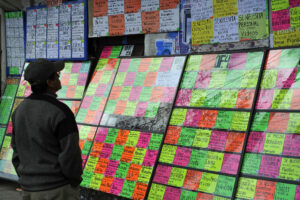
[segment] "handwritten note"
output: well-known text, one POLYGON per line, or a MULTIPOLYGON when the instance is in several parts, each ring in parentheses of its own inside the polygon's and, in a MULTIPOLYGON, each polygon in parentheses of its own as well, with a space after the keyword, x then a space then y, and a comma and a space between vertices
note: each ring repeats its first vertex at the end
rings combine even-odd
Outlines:
POLYGON ((183 185, 184 181, 187 171, 187 169, 185 169, 173 167, 171 171, 171 172, 168 182, 169 185, 177 187, 181 187, 183 185))
POLYGON ((159 160, 159 162, 162 162, 171 164, 173 162, 175 155, 177 147, 175 146, 167 145, 163 145, 159 160))
POLYGON ((259 170, 261 160, 261 156, 263 155, 257 154, 246 153, 244 157, 244 159, 242 167, 242 173, 254 175, 257 175, 259 170))
MULTIPOLYGON (((203 106, 206 98, 206 92, 207 94, 206 90, 192 90, 192 95, 190 96, 183 96, 184 94, 182 93, 182 99, 184 103, 182 106, 184 106, 186 103, 186 106, 199 107, 203 106)), ((195 123, 195 121, 190 121, 193 123, 195 123)), ((180 98, 181 98, 181 97, 177 97, 180 98)))
POLYGON ((182 166, 186 166, 188 165, 192 150, 193 149, 181 147, 177 147, 177 148, 174 159, 173 164, 176 165, 182 166))
POLYGON ((285 137, 283 150, 282 154, 284 155, 295 156, 300 156, 300 135, 296 134, 286 134, 285 137))
POLYGON ((234 15, 235 16, 229 16, 218 18, 214 18, 214 37, 213 42, 222 42, 220 43, 229 42, 234 42, 239 41, 239 29, 238 31, 239 26, 238 21, 238 17, 234 15))
POLYGON ((231 197, 232 195, 233 190, 235 181, 235 179, 236 178, 227 176, 219 175, 217 184, 215 194, 222 195, 227 197, 231 197))
POLYGON ((281 199, 279 198, 286 199, 294 199, 296 190, 296 185, 292 184, 278 182, 277 181, 276 186, 275 192, 274 199, 281 199))
POLYGON ((300 176, 300 163, 299 159, 291 158, 282 158, 282 160, 279 174, 279 178, 287 180, 291 180, 298 181, 300 176))
POLYGON ((230 128, 232 120, 234 113, 233 111, 220 111, 222 110, 218 111, 217 119, 214 127, 219 129, 223 129, 228 130, 230 128))
POLYGON ((156 169, 155 175, 153 181, 157 183, 166 184, 167 184, 171 173, 172 167, 170 166, 158 165, 156 169))
POLYGON ((151 199, 163 199, 166 188, 166 186, 153 183, 151 186, 151 187, 148 198, 151 199))
POLYGON ((264 176, 270 177, 272 178, 276 178, 278 177, 281 163, 281 157, 269 156, 263 155, 261 161, 261 163, 259 171, 259 175, 264 176))
POLYGON ((211 135, 208 147, 210 149, 222 151, 224 150, 227 137, 227 135, 228 133, 224 131, 219 131, 213 130, 211 135))
POLYGON ((151 167, 146 166, 142 166, 139 174, 138 180, 139 182, 148 183, 152 174, 152 172, 153 168, 151 167))
POLYGON ((272 154, 280 154, 282 153, 285 137, 285 135, 283 134, 279 134, 267 133, 265 139, 263 151, 263 153, 272 154))
POLYGON ((236 197, 240 198, 249 199, 253 199, 254 195, 255 195, 257 180, 255 179, 245 178, 243 177, 239 179, 237 191, 236 197))
POLYGON ((204 169, 208 170, 213 171, 219 172, 221 169, 222 164, 224 155, 224 153, 208 151, 206 157, 206 159, 204 169))
POLYGON ((192 41, 192 45, 208 44, 214 37, 214 23, 213 19, 208 19, 206 20, 194 21, 191 23, 192 41))
POLYGON ((276 47, 291 46, 295 46, 300 44, 299 38, 298 40, 300 34, 300 30, 296 29, 288 29, 286 30, 278 31, 274 31, 273 34, 273 46, 276 47))
POLYGON ((202 192, 209 193, 214 193, 215 191, 218 179, 218 176, 220 175, 209 173, 203 172, 202 174, 201 181, 199 187, 199 189, 198 190, 202 192))
POLYGON ((300 26, 300 19, 299 21, 300 13, 300 8, 298 7, 293 7, 295 8, 290 8, 290 20, 291 28, 299 28, 300 26))
POLYGON ((238 2, 235 0, 221 1, 213 0, 213 10, 214 18, 218 18, 222 17, 231 16, 237 15, 238 11, 238 2))
POLYGON ((281 10, 289 8, 289 1, 287 0, 271 0, 271 4, 272 10, 273 11, 281 10))
POLYGON ((191 1, 191 19, 192 21, 205 20, 211 18, 213 15, 213 2, 209 0, 197 0, 195 1, 191 1))
MULTIPOLYGON (((142 12, 142 32, 145 33, 154 32, 158 32, 159 28, 160 28, 159 15, 159 11, 151 11, 147 12, 142 12)), ((143 1, 142 2, 143 4, 143 1)))
POLYGON ((276 182, 263 180, 257 180, 256 189, 254 199, 264 198, 273 199, 274 199, 274 195, 276 186, 276 182))
POLYGON ((245 14, 258 13, 265 12, 266 10, 266 1, 256 0, 238 0, 238 14, 241 15, 245 14))
POLYGON ((119 195, 127 198, 131 198, 133 194, 134 189, 136 184, 137 183, 132 181, 126 180, 125 181, 123 185, 123 189, 122 187, 121 195, 119 195))
POLYGON ((123 162, 119 162, 119 165, 117 170, 115 176, 116 177, 123 179, 125 179, 127 174, 127 173, 130 163, 123 162))

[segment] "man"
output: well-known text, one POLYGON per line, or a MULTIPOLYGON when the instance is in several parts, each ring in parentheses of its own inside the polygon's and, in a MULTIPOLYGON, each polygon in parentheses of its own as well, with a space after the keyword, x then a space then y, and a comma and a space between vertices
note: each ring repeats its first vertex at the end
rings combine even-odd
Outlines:
POLYGON ((16 109, 12 116, 13 128, 12 140, 11 144, 14 151, 12 161, 19 178, 19 183, 23 190, 23 199, 39 200, 42 199, 48 200, 53 199, 57 200, 80 199, 79 189, 79 185, 81 181, 82 165, 81 153, 79 145, 79 135, 74 115, 66 105, 56 99, 56 92, 61 89, 61 83, 59 79, 60 72, 64 67, 63 61, 51 62, 45 59, 38 59, 29 64, 25 71, 25 79, 31 84, 32 94, 23 101, 16 109))

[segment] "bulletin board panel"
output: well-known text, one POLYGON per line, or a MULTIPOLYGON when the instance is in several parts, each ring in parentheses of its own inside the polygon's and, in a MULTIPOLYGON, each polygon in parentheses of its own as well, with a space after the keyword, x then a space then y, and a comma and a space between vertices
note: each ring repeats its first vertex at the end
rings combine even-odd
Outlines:
POLYGON ((121 129, 136 130, 142 130, 152 132, 164 132, 170 114, 180 78, 181 76, 185 61, 185 56, 177 56, 175 57, 136 58, 126 59, 122 59, 120 63, 119 68, 100 123, 101 126, 107 126, 121 129))
POLYGON ((296 0, 292 0, 278 1, 271 0, 270 2, 271 8, 270 13, 271 19, 271 28, 270 47, 286 47, 299 46, 300 42, 299 37, 300 39, 300 2, 296 0))
POLYGON ((102 116, 108 97, 110 93, 115 76, 120 62, 120 60, 116 58, 100 58, 94 71, 92 77, 81 104, 76 119, 77 123, 96 125, 98 125, 102 116))
POLYGON ((166 0, 137 0, 133 1, 123 0, 93 0, 89 5, 89 12, 93 14, 89 23, 89 37, 96 37, 109 36, 122 35, 163 32, 179 31, 179 0, 174 0, 170 1, 166 0))
POLYGON ((237 191, 237 197, 242 198, 252 198, 266 196, 272 199, 277 199, 281 198, 290 199, 297 199, 300 195, 300 184, 299 180, 300 174, 300 156, 299 152, 300 136, 300 125, 299 100, 297 91, 299 87, 299 73, 300 48, 294 48, 292 49, 281 49, 269 51, 260 87, 259 95, 256 104, 256 110, 246 146, 244 160, 241 171, 242 173, 237 191), (262 190, 263 186, 268 187, 265 194, 262 190))
POLYGON ((19 79, 15 78, 8 77, 4 91, 4 92, 1 98, 0 105, 0 125, 7 125, 7 124, 9 120, 10 112, 13 105, 17 90, 18 86, 19 79))
POLYGON ((45 58, 53 60, 57 60, 61 59, 66 60, 87 60, 87 8, 87 0, 77 0, 70 2, 62 3, 61 5, 47 8, 43 6, 27 8, 26 41, 26 48, 25 57, 26 61, 34 60, 37 58, 45 58))
MULTIPOLYGON (((57 93, 58 99, 74 99, 81 100, 83 96, 89 72, 91 66, 91 62, 89 61, 76 61, 72 62, 65 62, 65 66, 63 70, 62 69, 60 77, 62 88, 57 93)), ((28 97, 31 93, 31 89, 30 85, 24 78, 24 73, 26 68, 29 64, 29 62, 24 63, 24 67, 21 78, 17 93, 17 97, 28 97)))
POLYGON ((5 15, 5 19, 6 41, 6 73, 8 76, 13 75, 20 75, 22 71, 23 64, 25 59, 24 38, 24 20, 23 13, 22 11, 19 11, 15 12, 6 12, 5 15))

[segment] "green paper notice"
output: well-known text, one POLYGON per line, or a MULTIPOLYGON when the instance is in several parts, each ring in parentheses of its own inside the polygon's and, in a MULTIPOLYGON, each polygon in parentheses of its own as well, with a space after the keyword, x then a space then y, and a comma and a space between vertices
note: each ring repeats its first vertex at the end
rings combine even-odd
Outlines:
POLYGON ((187 147, 192 146, 193 141, 196 133, 196 129, 192 128, 187 128, 183 127, 180 134, 177 145, 187 146, 189 146, 187 147))
POLYGON ((290 113, 289 115, 289 119, 287 128, 286 132, 289 133, 296 133, 300 134, 300 113, 290 113))
POLYGON ((111 71, 103 71, 101 78, 99 82, 101 84, 108 84, 108 83, 110 80, 113 72, 111 71))
POLYGON ((255 179, 244 178, 240 178, 238 184, 237 192, 236 197, 246 199, 253 199, 255 194, 257 180, 255 179))
POLYGON ((109 100, 107 103, 106 107, 105 108, 105 113, 108 114, 113 114, 116 106, 117 100, 109 100))
POLYGON ((114 145, 110 158, 112 160, 114 160, 119 161, 121 158, 123 152, 124 146, 122 145, 114 145))
POLYGON ((264 52, 249 52, 248 54, 247 52, 247 58, 246 60, 245 67, 243 68, 248 69, 259 69, 261 67, 264 54, 264 52))
POLYGON ((84 91, 84 86, 77 86, 75 90, 74 97, 75 98, 82 98, 84 91))
POLYGON ((163 199, 166 188, 166 186, 153 183, 152 183, 148 198, 150 200, 161 200, 163 199))
POLYGON ((158 70, 160 67, 160 65, 162 61, 162 57, 158 57, 156 58, 151 58, 150 66, 149 67, 148 71, 150 72, 154 72, 158 71, 158 70))
POLYGON ((126 77, 127 73, 128 72, 118 72, 116 77, 114 81, 114 86, 122 86, 126 77))
POLYGON ((224 129, 228 130, 230 128, 232 119, 234 114, 234 111, 225 111, 219 110, 217 116, 217 118, 214 128, 220 129, 224 129))
POLYGON ((252 70, 245 70, 243 76, 242 81, 240 87, 243 88, 256 88, 257 83, 259 74, 259 69, 256 69, 252 70))
POLYGON ((148 184, 148 183, 150 180, 152 173, 153 168, 151 167, 146 166, 142 166, 139 174, 138 181, 143 183, 148 184))
POLYGON ((123 115, 128 116, 133 116, 135 112, 135 110, 137 106, 137 102, 135 102, 127 101, 126 107, 124 111, 123 115))
POLYGON ((170 125, 183 125, 184 121, 185 121, 185 117, 187 112, 187 109, 175 109, 177 108, 173 109, 173 110, 170 121, 170 125))
POLYGON ((124 179, 126 178, 128 169, 130 165, 130 163, 123 162, 119 162, 119 165, 115 175, 115 177, 119 178, 124 179))
POLYGON ((278 182, 277 181, 276 186, 275 192, 274 199, 287 200, 294 199, 296 191, 296 187, 298 186, 291 184, 284 183, 278 182))
POLYGON ((135 59, 131 59, 130 66, 129 64, 128 72, 137 72, 141 59, 142 58, 133 58, 135 59))
POLYGON ((135 152, 134 153, 133 157, 131 161, 131 163, 135 164, 142 165, 145 155, 147 150, 143 148, 136 148, 135 152))
POLYGON ((195 137, 193 143, 193 145, 194 147, 207 148, 209 143, 210 138, 212 130, 202 129, 197 129, 196 132, 195 137))
POLYGON ((203 106, 204 102, 205 102, 206 94, 206 90, 202 90, 196 89, 198 90, 194 90, 192 91, 192 95, 191 97, 189 106, 194 107, 199 107, 203 106))
POLYGON ((242 131, 246 131, 247 127, 250 114, 250 112, 239 112, 235 111, 233 115, 232 121, 231 125, 230 130, 242 131))
POLYGON ((137 143, 140 135, 140 132, 138 131, 130 131, 126 142, 126 146, 132 146, 132 147, 136 146, 137 143))
POLYGON ((220 171, 222 165, 224 154, 224 153, 208 151, 206 157, 206 159, 204 167, 205 170, 213 171, 218 172, 220 171))
POLYGON ((259 171, 260 164, 262 155, 260 154, 245 153, 244 160, 242 166, 242 173, 247 174, 253 175, 257 175, 259 171))
POLYGON ((154 88, 150 87, 143 87, 140 95, 139 101, 148 102, 150 99, 151 93, 152 95, 152 89, 154 88))
POLYGON ((119 131, 120 130, 116 129, 110 128, 108 131, 105 141, 105 143, 107 143, 114 144, 119 131))
POLYGON ((147 73, 148 72, 140 72, 136 73, 136 75, 134 81, 133 86, 142 86, 144 85, 144 81, 146 77, 147 73))
POLYGON ((144 117, 154 118, 157 114, 160 103, 158 102, 148 102, 148 106, 145 113, 144 117))
POLYGON ((276 84, 277 76, 278 71, 275 69, 271 69, 273 70, 264 70, 261 84, 261 89, 270 89, 274 88, 276 84))
POLYGON ((150 141, 148 145, 148 149, 153 150, 158 150, 161 144, 163 136, 162 134, 158 134, 152 133, 150 141))
POLYGON ((168 183, 169 185, 177 187, 181 187, 183 185, 187 170, 188 169, 185 169, 173 167, 171 171, 171 172, 168 183))
POLYGON ((101 174, 96 173, 92 176, 91 181, 89 185, 89 188, 96 190, 99 190, 102 180, 104 176, 105 175, 101 174))
POLYGON ((235 182, 235 178, 233 177, 226 176, 222 175, 219 175, 217 184, 215 194, 228 197, 231 197, 232 195, 233 190, 235 182))
POLYGON ((277 90, 274 90, 273 100, 272 105, 272 109, 288 109, 290 108, 293 92, 292 90, 286 89, 281 89, 277 90))
POLYGON ((228 72, 227 70, 227 75, 225 83, 223 88, 240 88, 240 86, 242 79, 244 70, 229 70, 228 72))
POLYGON ((191 55, 190 57, 189 55, 188 64, 186 68, 186 71, 198 71, 199 69, 202 58, 202 55, 191 55))
POLYGON ((181 191, 180 200, 196 200, 197 196, 197 192, 190 191, 184 190, 181 191))
POLYGON ((82 175, 82 179, 83 179, 80 185, 81 186, 87 188, 88 188, 91 181, 92 177, 94 173, 92 172, 91 172, 84 170, 82 175))
POLYGON ((186 72, 184 73, 180 87, 181 88, 187 89, 191 89, 194 88, 195 83, 197 75, 197 72, 193 72, 194 71, 190 72, 186 72))
POLYGON ((136 184, 136 182, 125 180, 124 185, 123 184, 122 190, 120 196, 126 197, 127 198, 131 198, 136 184))
POLYGON ((219 107, 219 105, 221 98, 222 95, 221 90, 207 90, 206 95, 204 106, 205 107, 219 107))
POLYGON ((266 133, 265 141, 264 144, 263 153, 270 154, 276 154, 278 155, 282 153, 284 142, 285 136, 284 134, 280 134, 266 133))
POLYGON ((269 112, 257 112, 254 117, 254 119, 251 127, 251 131, 259 131, 263 132, 267 129, 268 125, 269 118, 270 114, 269 112))
POLYGON ((214 174, 203 172, 202 175, 198 190, 202 192, 208 193, 212 193, 211 194, 215 192, 216 187, 218 178, 219 175, 215 174, 214 174))
POLYGON ((228 71, 213 71, 212 74, 209 86, 209 88, 222 88, 224 85, 226 80, 227 72, 228 71))
POLYGON ((205 164, 207 153, 208 152, 204 150, 192 149, 192 151, 189 162, 188 167, 199 169, 203 169, 205 164))
POLYGON ((300 160, 295 158, 282 158, 281 163, 280 171, 279 174, 279 178, 287 180, 299 181, 300 175, 300 160))
POLYGON ((128 86, 123 86, 118 99, 121 100, 128 100, 129 98, 130 92, 132 87, 128 86))
POLYGON ((176 146, 167 145, 163 145, 161 153, 159 158, 159 162, 168 163, 168 164, 172 164, 177 148, 176 146))

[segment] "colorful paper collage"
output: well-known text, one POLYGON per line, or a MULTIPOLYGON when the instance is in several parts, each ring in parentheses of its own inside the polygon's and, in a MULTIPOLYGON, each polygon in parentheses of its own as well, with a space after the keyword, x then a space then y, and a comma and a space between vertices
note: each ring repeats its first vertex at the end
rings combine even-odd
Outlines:
POLYGON ((99 60, 92 77, 88 87, 86 91, 77 115, 76 118, 77 123, 89 124, 98 125, 99 123, 107 101, 109 93, 110 93, 112 86, 119 64, 120 59, 101 59, 99 60))
POLYGON ((84 169, 82 187, 93 189, 123 197, 135 199, 144 199, 152 173, 154 165, 156 162, 159 149, 163 138, 163 134, 110 128, 99 127, 96 134, 86 165, 84 169))
POLYGON ((244 0, 246 1, 234 0, 221 1, 215 0, 195 0, 190 3, 191 9, 191 41, 193 46, 198 46, 202 44, 224 43, 233 42, 238 42, 248 40, 254 40, 265 39, 269 37, 268 24, 268 12, 267 5, 268 1, 264 0, 244 0))
POLYGON ((100 58, 100 59, 105 58, 118 58, 120 55, 122 50, 122 46, 104 46, 104 47, 101 53, 100 58))
POLYGON ((18 86, 18 83, 19 79, 8 78, 6 82, 6 86, 3 94, 0 100, 0 124, 5 125, 7 124, 9 120, 10 112, 12 108, 16 94, 18 86))
POLYGON ((270 51, 265 69, 263 75, 261 84, 261 88, 259 92, 258 101, 256 105, 256 109, 281 109, 300 110, 300 66, 299 62, 300 58, 300 48, 296 48, 292 49, 274 50, 270 51))
POLYGON ((277 182, 266 180, 247 178, 242 177, 239 182, 237 192, 237 196, 236 194, 237 199, 264 199, 268 200, 283 199, 289 200, 287 199, 299 199, 300 195, 300 185, 278 182, 277 182))
POLYGON ((119 35, 123 35, 147 33, 167 32, 174 31, 179 31, 179 6, 180 8, 179 0, 174 0, 170 1, 164 0, 136 0, 132 1, 122 0, 114 0, 116 1, 108 0, 94 0, 92 8, 93 6, 92 33, 88 37, 95 37, 119 35))
MULTIPOLYGON (((57 96, 58 94, 58 99, 81 99, 83 96, 86 83, 91 63, 90 61, 85 61, 83 62, 67 62, 65 63, 65 67, 61 72, 60 78, 62 87, 61 90, 58 91, 57 96)), ((31 93, 31 89, 29 83, 25 80, 24 79, 24 72, 29 63, 26 63, 23 71, 20 83, 17 94, 17 97, 26 97, 30 95, 31 93)))
POLYGON ((255 90, 263 58, 263 52, 251 52, 247 53, 220 54, 200 55, 190 55, 182 80, 176 101, 175 106, 201 107, 238 108, 251 109, 255 91, 255 90))
POLYGON ((270 39, 271 45, 271 47, 279 47, 296 46, 300 45, 299 36, 300 38, 300 2, 297 0, 284 0, 276 1, 272 0, 271 3, 271 8, 272 12, 271 13, 273 37, 270 39))
POLYGON ((104 126, 110 126, 122 129, 137 130, 141 130, 153 132, 164 132, 167 125, 167 123, 172 107, 181 74, 184 66, 185 56, 180 56, 176 57, 168 57, 121 59, 118 71, 100 124, 104 126))
POLYGON ((8 178, 9 179, 17 180, 17 176, 11 160, 12 160, 13 150, 10 145, 11 141, 11 136, 9 135, 5 135, 2 145, 0 153, 0 177, 8 178))

